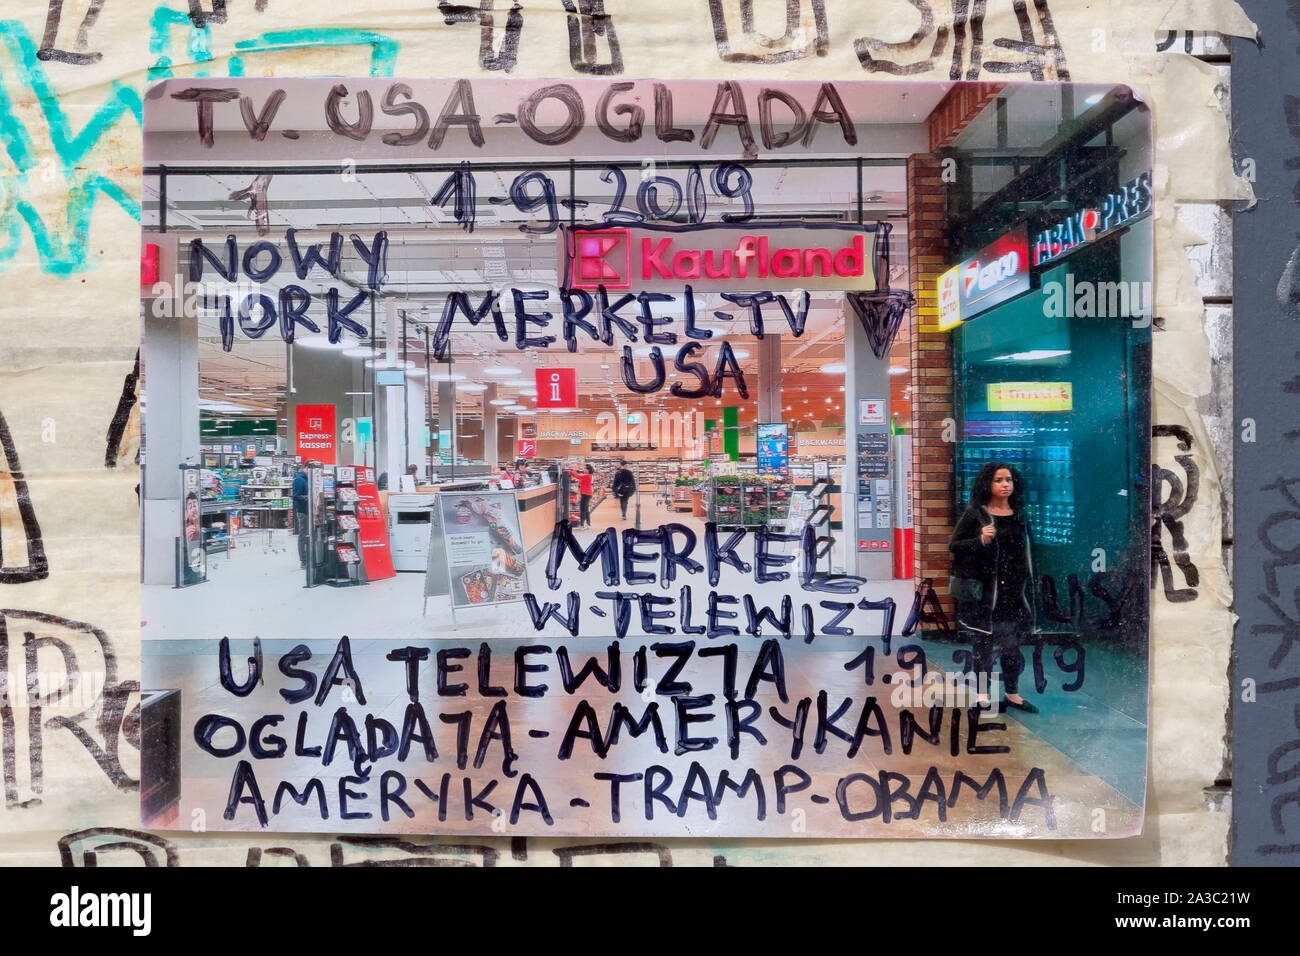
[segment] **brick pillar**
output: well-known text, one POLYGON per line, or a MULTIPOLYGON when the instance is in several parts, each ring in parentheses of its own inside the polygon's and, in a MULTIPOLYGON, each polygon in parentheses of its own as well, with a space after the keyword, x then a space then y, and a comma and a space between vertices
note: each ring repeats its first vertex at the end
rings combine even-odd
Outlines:
POLYGON ((917 585, 923 578, 932 578, 934 589, 951 620, 956 620, 948 586, 951 558, 948 546, 956 516, 954 512, 955 476, 954 442, 945 440, 946 422, 955 420, 953 404, 953 354, 951 333, 933 330, 937 320, 937 279, 950 265, 946 240, 947 210, 941 151, 1004 89, 1001 84, 959 83, 948 92, 928 118, 930 153, 913 155, 908 162, 909 272, 916 303, 911 334, 911 367, 913 434, 914 538, 914 573, 917 585))
POLYGON ((909 237, 909 269, 915 301, 911 334, 911 372, 913 433, 914 543, 914 573, 917 585, 924 577, 933 579, 934 588, 945 608, 950 608, 948 585, 950 555, 947 546, 953 527, 952 491, 954 471, 953 442, 944 440, 945 421, 953 418, 952 360, 951 333, 934 331, 937 320, 937 276, 946 269, 945 206, 940 157, 919 153, 909 158, 907 173, 909 237))

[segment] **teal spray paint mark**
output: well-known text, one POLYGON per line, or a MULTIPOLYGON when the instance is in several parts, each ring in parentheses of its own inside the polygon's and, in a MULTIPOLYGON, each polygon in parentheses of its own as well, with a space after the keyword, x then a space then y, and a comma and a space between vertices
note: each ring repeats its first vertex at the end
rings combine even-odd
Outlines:
MULTIPOLYGON (((201 28, 194 27, 187 12, 178 11, 164 6, 158 6, 149 18, 149 52, 157 58, 147 71, 149 81, 173 77, 171 68, 173 61, 171 54, 172 47, 171 30, 177 26, 186 26, 196 33, 201 29, 211 35, 207 23, 201 28)), ((195 45, 192 39, 189 45, 192 52, 195 45)), ((210 53, 203 59, 211 59, 210 53)))
MULTIPOLYGON (((0 70, 0 140, 18 172, 0 180, 0 269, 16 255, 22 244, 22 226, 25 222, 35 242, 42 270, 61 277, 86 270, 89 227, 96 199, 100 192, 115 202, 137 222, 141 221, 141 205, 117 183, 78 166, 109 130, 128 112, 142 124, 141 92, 117 81, 112 84, 107 100, 80 131, 74 134, 56 93, 36 55, 36 45, 20 21, 0 21, 0 38, 19 71, 18 80, 26 83, 37 98, 49 129, 50 141, 68 187, 64 224, 50 224, 30 200, 29 175, 41 165, 38 149, 18 115, 6 87, 10 79, 0 70)), ((371 49, 370 76, 393 76, 400 43, 382 34, 352 29, 310 28, 271 32, 235 43, 239 54, 228 58, 231 76, 244 75, 244 54, 297 48, 369 45, 371 49)), ((156 61, 147 69, 150 80, 172 77, 172 29, 183 26, 190 32, 186 50, 195 63, 212 61, 210 25, 194 26, 187 13, 160 5, 150 17, 149 48, 156 61)))
MULTIPOLYGON (((236 53, 229 56, 228 71, 230 76, 245 76, 245 54, 313 47, 371 46, 370 76, 379 77, 393 76, 400 43, 386 35, 362 30, 337 28, 303 28, 269 32, 235 43, 236 53)), ((148 69, 149 80, 156 80, 174 77, 172 28, 184 27, 190 30, 188 49, 194 63, 212 61, 210 25, 206 23, 200 28, 193 25, 187 13, 159 5, 150 17, 149 50, 156 60, 148 69)), ((208 75, 206 71, 199 71, 199 75, 208 75)))
POLYGON ((75 134, 41 63, 36 56, 37 47, 21 22, 0 20, 0 39, 19 72, 18 80, 30 88, 40 106, 49 132, 50 142, 68 186, 65 224, 61 228, 48 224, 28 199, 30 174, 41 164, 35 144, 19 117, 7 90, 11 79, 0 70, 0 140, 18 172, 1 179, 0 215, 5 225, 4 241, 0 246, 0 265, 9 261, 21 246, 21 222, 26 223, 34 238, 42 270, 60 276, 87 269, 86 253, 90 219, 98 193, 105 194, 138 222, 141 216, 140 205, 120 185, 79 165, 104 136, 128 112, 141 124, 142 106, 139 91, 115 81, 106 100, 81 130, 75 134))
MULTIPOLYGON (((236 42, 235 47, 240 54, 255 52, 324 46, 343 46, 368 45, 372 47, 370 75, 374 77, 393 76, 397 54, 400 48, 399 42, 381 34, 361 30, 334 28, 306 28, 293 30, 267 32, 255 38, 236 42)), ((243 61, 241 56, 239 65, 242 71, 243 61)))

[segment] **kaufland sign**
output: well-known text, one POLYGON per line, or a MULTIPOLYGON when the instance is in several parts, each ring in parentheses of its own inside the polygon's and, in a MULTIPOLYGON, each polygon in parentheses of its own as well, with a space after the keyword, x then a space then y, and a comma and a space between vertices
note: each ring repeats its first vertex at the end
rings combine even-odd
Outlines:
POLYGON ((692 285, 702 290, 771 291, 793 290, 870 291, 875 288, 871 234, 861 226, 845 224, 756 228, 755 224, 729 224, 679 228, 633 227, 569 230, 564 237, 567 287, 592 291, 600 287, 610 290, 663 291, 692 285))

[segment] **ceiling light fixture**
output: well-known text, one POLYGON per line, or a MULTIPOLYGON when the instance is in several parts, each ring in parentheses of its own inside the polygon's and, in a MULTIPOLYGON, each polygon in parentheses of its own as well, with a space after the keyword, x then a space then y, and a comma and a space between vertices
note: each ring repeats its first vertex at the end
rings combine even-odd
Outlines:
POLYGON ((996 356, 988 361, 1034 361, 1067 356, 1071 354, 1071 350, 1031 350, 996 356))

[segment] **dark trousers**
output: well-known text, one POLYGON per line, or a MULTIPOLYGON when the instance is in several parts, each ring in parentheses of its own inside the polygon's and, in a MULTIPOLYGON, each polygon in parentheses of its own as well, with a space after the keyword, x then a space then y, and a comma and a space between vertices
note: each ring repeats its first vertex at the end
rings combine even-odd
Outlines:
POLYGON ((1019 644, 1026 631, 1019 620, 993 620, 992 625, 992 635, 974 631, 973 666, 977 678, 983 676, 990 687, 993 658, 998 655, 1001 672, 1001 681, 1004 694, 1018 694, 1018 682, 1024 667, 1024 660, 1019 644))
POLYGON ((307 563, 309 546, 309 537, 308 517, 306 511, 294 511, 294 521, 298 544, 298 551, 301 565, 305 567, 307 563))
POLYGON ((623 519, 627 519, 627 512, 630 496, 620 495, 618 498, 621 509, 621 514, 623 519))
POLYGON ((584 494, 580 496, 580 526, 590 526, 590 505, 592 494, 584 494))

